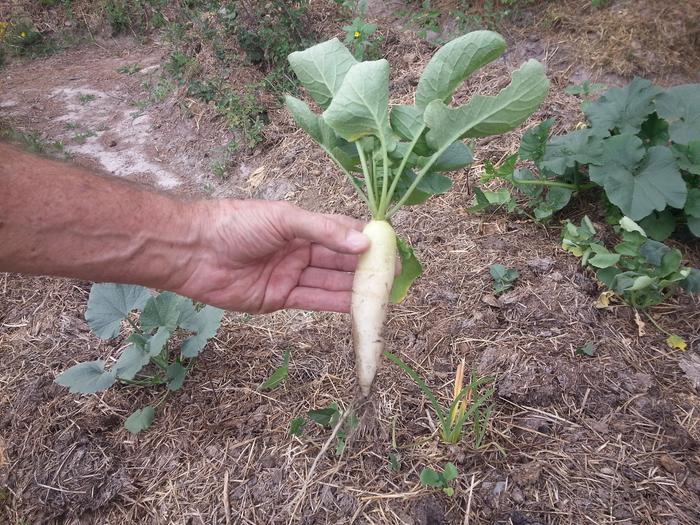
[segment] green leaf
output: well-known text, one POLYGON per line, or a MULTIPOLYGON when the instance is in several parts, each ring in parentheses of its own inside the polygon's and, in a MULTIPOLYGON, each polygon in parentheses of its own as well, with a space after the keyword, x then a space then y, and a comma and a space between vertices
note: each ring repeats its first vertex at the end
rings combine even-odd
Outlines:
POLYGON ((161 353, 169 338, 171 334, 170 330, 166 327, 159 327, 155 334, 149 338, 145 349, 151 357, 155 356, 161 353))
POLYGON ((305 50, 291 53, 288 58, 291 68, 314 100, 323 108, 327 108, 334 96, 338 91, 347 73, 357 62, 350 52, 338 39, 333 39, 313 46, 305 50))
POLYGON ((604 186, 607 180, 608 175, 616 170, 626 172, 633 171, 641 162, 645 158, 646 151, 640 138, 634 135, 628 134, 621 134, 606 139, 602 141, 602 153, 599 161, 589 167, 589 175, 591 180, 599 185, 604 186))
POLYGON ((619 224, 624 231, 632 233, 632 232, 636 232, 645 237, 647 236, 643 228, 642 228, 634 221, 628 217, 624 216, 620 219, 619 224))
POLYGON ((636 77, 632 82, 621 88, 616 87, 608 90, 595 102, 586 105, 584 111, 593 127, 605 130, 617 130, 621 133, 630 133, 634 134, 638 132, 642 124, 655 109, 653 103, 654 98, 662 92, 660 88, 653 86, 650 81, 636 77))
POLYGON ((454 171, 465 167, 469 165, 473 162, 473 157, 471 149, 465 144, 461 142, 456 142, 452 144, 440 155, 431 168, 431 171, 439 172, 454 171))
POLYGON ((216 335, 222 318, 224 314, 224 310, 207 305, 197 313, 195 317, 182 328, 195 332, 197 334, 185 340, 182 346, 181 353, 184 358, 192 358, 197 356, 205 346, 208 340, 216 335))
POLYGON ((682 253, 677 249, 672 249, 663 255, 660 267, 659 268, 659 273, 662 277, 666 277, 673 273, 678 271, 680 267, 682 259, 682 253))
MULTIPOLYGON (((421 204, 433 195, 445 193, 450 190, 452 186, 452 182, 450 178, 431 172, 423 177, 404 204, 405 206, 421 204)), ((415 180, 416 176, 412 170, 406 170, 398 182, 394 196, 394 200, 400 199, 410 187, 411 183, 415 180)))
POLYGON ((488 267, 494 281, 493 290, 495 295, 499 295, 512 287, 512 283, 516 281, 519 276, 519 272, 514 269, 510 269, 500 264, 493 264, 488 267))
POLYGON ((594 251, 595 255, 588 260, 588 264, 597 268, 607 268, 615 265, 620 259, 620 254, 612 253, 607 250, 604 246, 595 243, 591 243, 590 248, 594 251))
POLYGON ((555 123, 554 119, 550 118, 533 127, 529 128, 523 135, 519 151, 520 158, 524 160, 529 160, 538 163, 544 159, 545 150, 547 145, 547 141, 552 127, 555 123))
POLYGON ((684 280, 680 282, 680 286, 687 292, 692 293, 700 293, 700 270, 695 268, 690 268, 688 276, 684 280))
POLYGON ((697 141, 700 137, 700 84, 687 84, 673 87, 660 94, 656 99, 656 111, 660 116, 668 121, 670 137, 674 143, 686 145, 693 141, 697 141))
POLYGON ((167 385, 167 389, 171 391, 175 391, 181 388, 184 382, 187 373, 187 369, 180 364, 175 362, 170 364, 166 369, 166 373, 168 380, 167 385))
POLYGON ((312 410, 308 412, 308 415, 311 420, 325 427, 329 427, 332 426, 334 420, 337 420, 340 414, 340 412, 335 402, 333 402, 329 407, 321 409, 312 410))
POLYGON ((401 273, 395 277, 392 287, 390 298, 391 302, 395 304, 401 303, 405 298, 412 283, 421 275, 423 270, 422 266, 416 257, 410 245, 403 239, 397 236, 397 248, 401 262, 401 273))
POLYGON ((540 221, 548 219, 556 212, 564 208, 569 202, 573 193, 573 190, 567 188, 551 187, 548 190, 544 201, 539 202, 533 211, 536 219, 540 221))
POLYGON ((290 424, 290 428, 289 433, 295 436, 301 436, 304 427, 306 426, 307 422, 304 417, 300 416, 292 420, 290 424))
POLYGON ((700 218, 694 217, 687 217, 687 224, 688 228, 693 235, 700 238, 700 218))
POLYGON ((104 369, 105 361, 100 360, 95 361, 80 363, 71 367, 60 374, 56 377, 55 382, 60 385, 69 388, 70 393, 94 393, 105 390, 114 384, 115 380, 115 375, 113 371, 107 371, 104 369))
POLYGON ((426 467, 421 471, 420 478, 420 483, 425 486, 436 487, 442 487, 444 483, 443 479, 439 473, 432 469, 426 467))
POLYGON ((684 207, 684 213, 688 216, 700 218, 700 188, 691 188, 688 192, 686 203, 684 207))
POLYGON ((496 206, 506 204, 511 201, 511 195, 509 190, 505 188, 502 188, 495 191, 485 191, 475 186, 474 191, 475 197, 474 204, 466 210, 470 212, 477 212, 482 211, 491 206, 496 206))
POLYGON ((663 257, 672 249, 662 243, 652 240, 647 240, 640 248, 640 255, 644 257, 648 263, 654 266, 660 267, 662 263, 663 257))
POLYGON ((452 481, 457 478, 458 474, 458 470, 454 464, 450 462, 445 464, 443 471, 443 475, 444 479, 448 482, 452 481))
POLYGON ((272 390, 281 384, 288 376, 288 368, 291 351, 290 349, 286 349, 283 356, 282 364, 276 368, 269 378, 259 387, 262 390, 272 390))
POLYGON ((153 423, 155 416, 155 410, 152 406, 147 406, 142 409, 138 409, 126 419, 124 426, 129 432, 136 434, 143 430, 148 429, 153 423))
POLYGON ((642 140, 646 146, 667 145, 669 141, 668 124, 665 120, 659 118, 656 113, 652 113, 646 121, 642 125, 639 133, 637 134, 642 140))
POLYGON ((700 175, 700 140, 692 141, 687 145, 673 144, 672 149, 675 157, 678 163, 679 168, 695 175, 700 175))
MULTIPOLYGON (((606 89, 608 87, 604 84, 600 83, 593 83, 589 80, 585 80, 581 85, 572 85, 565 88, 564 92, 574 95, 590 95, 596 92, 606 89)), ((592 0, 592 4, 593 3, 600 0, 592 0)))
POLYGON ((171 331, 174 331, 181 316, 181 305, 186 301, 191 301, 175 293, 166 291, 149 299, 144 306, 140 319, 141 327, 144 332, 149 332, 154 329, 160 327, 165 327, 171 331))
POLYGON ((423 110, 418 108, 414 105, 396 105, 391 109, 390 120, 391 126, 398 136, 408 141, 412 141, 416 136, 424 130, 423 114, 423 110))
POLYGON ((133 309, 142 309, 151 296, 147 288, 139 286, 109 283, 93 284, 91 289, 85 317, 88 324, 94 333, 101 339, 110 339, 119 335, 120 324, 129 314, 133 309))
POLYGON ((393 149, 395 138, 390 126, 388 112, 389 88, 389 63, 385 60, 379 60, 359 63, 351 67, 338 91, 330 104, 323 114, 323 118, 336 133, 346 140, 352 142, 366 136, 376 136, 385 144, 388 150, 393 149))
POLYGON ((392 472, 399 472, 401 469, 401 454, 394 452, 390 452, 388 455, 389 467, 392 472))
POLYGON ((592 357, 595 355, 596 349, 594 342, 588 341, 581 347, 576 350, 575 354, 582 356, 592 357))
POLYGON ((132 343, 124 349, 122 353, 113 368, 113 370, 117 377, 121 379, 132 380, 145 366, 149 364, 151 356, 139 345, 132 343))
POLYGON ((466 104, 457 108, 448 108, 442 101, 436 100, 430 103, 425 110, 424 119, 430 129, 427 135, 427 140, 430 146, 437 151, 446 149, 450 144, 464 137, 482 137, 506 132, 515 128, 527 119, 538 107, 547 95, 549 83, 545 75, 543 66, 535 60, 530 60, 513 73, 512 82, 496 96, 488 96, 476 95, 466 104))
POLYGON ((415 100, 417 108, 424 110, 433 100, 439 100, 446 104, 450 102, 453 93, 459 84, 473 72, 499 57, 506 50, 506 41, 498 34, 491 31, 474 31, 453 40, 443 46, 434 55, 423 72, 416 90, 415 100))
MULTIPOLYGON (((675 160, 671 152, 667 147, 656 146, 650 148, 641 163, 634 163, 634 157, 629 150, 620 151, 619 161, 606 167, 603 184, 608 199, 620 208, 624 214, 634 220, 638 220, 649 215, 654 211, 662 211, 668 206, 683 208, 687 194, 686 184, 677 168, 675 160)), ((595 181, 593 168, 591 166, 590 177, 595 181)), ((609 141, 620 137, 612 137, 609 141)))
POLYGON ((665 210, 659 213, 655 212, 641 220, 639 224, 649 236, 651 238, 658 241, 662 241, 666 239, 672 234, 676 227, 676 218, 669 210, 665 210))
POLYGON ((591 129, 581 129, 561 136, 553 137, 547 145, 542 159, 539 164, 540 169, 559 175, 564 175, 567 169, 575 168, 577 164, 589 164, 599 162, 603 152, 603 139, 591 129))

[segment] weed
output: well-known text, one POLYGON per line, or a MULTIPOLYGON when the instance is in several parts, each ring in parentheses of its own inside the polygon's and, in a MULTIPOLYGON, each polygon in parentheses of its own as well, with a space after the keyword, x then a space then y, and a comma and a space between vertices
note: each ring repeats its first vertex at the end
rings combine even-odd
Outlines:
POLYGON ((96 96, 93 94, 80 94, 78 97, 80 104, 84 105, 88 104, 93 101, 96 100, 96 96))
POLYGON ((452 497, 455 491, 451 484, 458 476, 458 471, 456 467, 453 463, 449 462, 445 464, 442 473, 431 468, 425 468, 421 471, 420 478, 420 482, 423 486, 440 488, 447 496, 452 497))
POLYGON ((0 126, 0 139, 17 143, 31 153, 44 154, 61 154, 67 159, 71 157, 71 154, 65 150, 65 144, 61 141, 53 141, 46 139, 38 132, 23 132, 12 128, 0 126))
POLYGON ((490 273, 494 281, 493 288, 494 295, 499 295, 511 288, 519 276, 519 273, 514 269, 510 269, 500 264, 492 264, 489 268, 490 273))
POLYGON ((132 75, 139 72, 142 68, 141 64, 135 63, 134 64, 130 64, 122 66, 117 69, 117 73, 118 72, 123 74, 132 75))
POLYGON ((95 136, 95 132, 94 132, 90 130, 87 130, 76 133, 73 137, 73 141, 81 145, 85 143, 89 137, 95 136))
POLYGON ((385 356, 400 368, 414 381, 431 403, 433 409, 439 420, 442 440, 447 443, 458 443, 462 437, 465 425, 471 420, 473 441, 476 448, 480 448, 485 434, 492 409, 484 406, 492 397, 496 390, 492 387, 482 391, 482 387, 494 381, 491 377, 479 378, 475 372, 471 373, 469 384, 463 387, 464 373, 464 360, 457 368, 452 400, 449 406, 443 407, 439 402, 435 394, 417 372, 395 355, 384 351, 385 356))
POLYGON ((107 389, 118 381, 125 384, 140 386, 165 386, 166 390, 159 402, 134 411, 125 421, 125 428, 135 434, 151 426, 155 416, 155 409, 164 402, 170 392, 180 389, 187 373, 193 366, 194 360, 217 331, 224 312, 220 309, 195 303, 189 299, 170 292, 151 295, 148 289, 138 286, 115 284, 95 284, 90 291, 86 319, 91 330, 101 339, 113 339, 120 334, 122 322, 127 321, 131 327, 131 332, 127 340, 129 344, 123 351, 114 365, 107 369, 103 360, 80 363, 62 372, 55 380, 58 384, 69 388, 72 393, 96 393, 107 389), (177 331, 193 334, 185 338, 178 351, 170 350, 168 342, 177 331), (142 311, 137 322, 133 320, 131 314, 134 309, 142 311), (155 371, 142 374, 143 369, 153 364, 155 371))

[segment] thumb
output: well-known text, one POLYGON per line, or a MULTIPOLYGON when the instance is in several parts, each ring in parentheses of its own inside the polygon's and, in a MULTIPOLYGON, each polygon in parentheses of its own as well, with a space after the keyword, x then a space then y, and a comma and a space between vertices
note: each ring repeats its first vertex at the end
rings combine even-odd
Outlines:
POLYGON ((328 248, 341 253, 358 254, 369 249, 370 241, 361 231, 364 225, 361 221, 338 215, 328 215, 309 212, 293 205, 290 209, 283 211, 282 223, 285 227, 284 235, 289 239, 299 238, 323 245, 328 248))

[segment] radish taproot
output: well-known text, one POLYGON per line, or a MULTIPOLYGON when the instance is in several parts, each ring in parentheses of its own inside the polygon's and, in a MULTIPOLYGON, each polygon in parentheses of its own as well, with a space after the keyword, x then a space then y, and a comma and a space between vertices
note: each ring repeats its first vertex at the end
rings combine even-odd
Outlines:
POLYGON ((477 95, 464 105, 448 107, 455 90, 471 73, 499 57, 507 48, 504 39, 493 31, 475 31, 452 40, 435 53, 423 72, 417 87, 413 105, 389 105, 389 63, 385 60, 358 62, 337 38, 289 55, 290 65, 308 94, 324 112, 316 113, 303 100, 287 95, 286 103, 296 123, 310 135, 339 167, 370 211, 372 219, 363 231, 371 240, 370 249, 360 257, 354 280, 351 311, 358 383, 363 397, 369 396, 383 348, 383 327, 389 302, 401 302, 412 283, 423 271, 407 241, 396 236, 390 220, 402 207, 424 203, 430 196, 448 191, 453 182, 442 173, 464 168, 473 162, 471 149, 461 140, 499 134, 515 129, 535 111, 547 95, 549 85, 542 64, 530 59, 512 74, 511 83, 494 96, 477 95), (401 273, 394 276, 396 252, 401 258, 401 273))

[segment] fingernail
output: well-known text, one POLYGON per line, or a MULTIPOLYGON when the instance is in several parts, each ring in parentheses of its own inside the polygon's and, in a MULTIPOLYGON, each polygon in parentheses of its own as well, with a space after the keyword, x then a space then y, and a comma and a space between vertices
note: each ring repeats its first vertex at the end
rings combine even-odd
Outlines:
POLYGON ((365 235, 358 231, 354 230, 350 230, 347 235, 346 239, 346 243, 348 247, 354 251, 363 251, 369 247, 369 239, 365 235))

